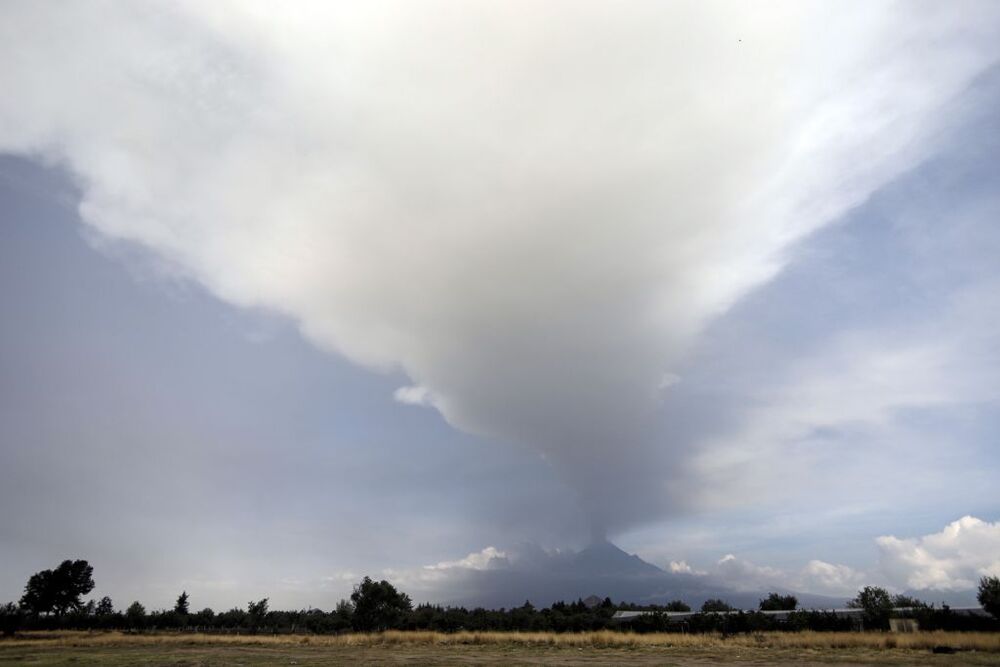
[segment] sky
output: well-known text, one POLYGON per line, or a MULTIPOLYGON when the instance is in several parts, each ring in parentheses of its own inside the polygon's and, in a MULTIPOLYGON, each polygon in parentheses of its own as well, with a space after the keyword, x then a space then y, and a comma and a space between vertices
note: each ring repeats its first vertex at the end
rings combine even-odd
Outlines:
POLYGON ((273 607, 332 607, 365 574, 390 578, 422 600, 449 601, 471 572, 515 567, 533 553, 557 554, 606 539, 668 571, 709 578, 739 591, 775 588, 844 597, 868 583, 940 597, 967 595, 980 575, 1000 573, 1000 410, 1000 11, 994 3, 468 3, 307 4, 277 14, 267 3, 3 3, 0 7, 0 439, 0 505, 0 600, 17 599, 29 574, 72 557, 95 565, 96 594, 166 608, 184 588, 196 606, 223 608, 268 595, 273 607))

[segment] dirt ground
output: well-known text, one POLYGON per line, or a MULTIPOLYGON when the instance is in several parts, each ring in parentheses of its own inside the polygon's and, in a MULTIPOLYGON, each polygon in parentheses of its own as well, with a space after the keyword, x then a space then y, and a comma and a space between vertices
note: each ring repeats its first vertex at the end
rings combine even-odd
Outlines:
POLYGON ((185 646, 127 645, 105 646, 0 643, 0 665, 148 666, 297 665, 367 665, 378 666, 401 665, 665 665, 686 666, 724 664, 785 665, 1000 665, 1000 654, 969 651, 947 654, 901 649, 879 650, 850 648, 832 649, 747 648, 743 647, 701 649, 689 647, 584 648, 563 646, 535 647, 465 645, 435 646, 319 646, 201 645, 185 646))

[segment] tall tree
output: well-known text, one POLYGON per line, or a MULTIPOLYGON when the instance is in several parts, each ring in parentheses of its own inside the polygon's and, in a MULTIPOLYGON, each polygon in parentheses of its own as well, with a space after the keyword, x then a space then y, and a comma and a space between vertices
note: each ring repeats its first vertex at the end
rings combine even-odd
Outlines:
POLYGON ((255 627, 261 624, 264 620, 268 612, 269 598, 264 598, 256 602, 252 601, 248 602, 247 610, 248 622, 250 625, 255 627))
POLYGON ((186 616, 189 612, 189 597, 185 590, 181 594, 177 599, 174 609, 175 613, 186 616))
POLYGON ((858 592, 857 596, 847 603, 847 607, 862 609, 864 613, 864 621, 869 629, 884 629, 888 624, 888 620, 892 611, 893 605, 892 596, 882 587, 866 586, 858 592))
POLYGON ((356 586, 350 598, 354 605, 353 624, 355 629, 367 631, 379 631, 396 627, 402 622, 404 615, 412 609, 412 603, 408 595, 398 591, 386 580, 375 582, 366 576, 361 583, 356 586))
POLYGON ((52 597, 53 589, 53 570, 44 570, 32 575, 25 586, 24 593, 20 600, 20 607, 33 614, 50 613, 53 609, 54 602, 52 597))
POLYGON ((983 608, 995 618, 1000 620, 1000 577, 994 576, 984 576, 979 581, 977 598, 983 608))
POLYGON ((337 604, 334 612, 335 622, 341 627, 350 627, 352 624, 354 612, 354 606, 349 600, 341 599, 337 604))
POLYGON ((112 600, 109 596, 104 596, 98 603, 95 612, 96 616, 109 616, 115 613, 112 600))
POLYGON ((130 627, 134 629, 141 629, 144 627, 146 618, 146 611, 144 606, 138 601, 134 601, 128 608, 125 613, 126 619, 130 627))
POLYGON ((36 614, 53 612, 57 615, 61 615, 70 610, 81 609, 81 596, 93 590, 95 584, 92 577, 93 569, 86 560, 65 560, 54 570, 43 570, 31 576, 25 587, 25 592, 20 601, 21 606, 36 614))

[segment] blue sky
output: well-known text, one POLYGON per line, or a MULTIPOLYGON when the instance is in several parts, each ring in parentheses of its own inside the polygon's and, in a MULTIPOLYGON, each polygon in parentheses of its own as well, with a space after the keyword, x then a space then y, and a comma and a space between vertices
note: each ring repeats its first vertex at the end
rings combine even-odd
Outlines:
POLYGON ((67 556, 92 560, 100 594, 166 607, 183 588, 200 604, 222 607, 269 595, 274 606, 331 605, 363 574, 390 576, 420 599, 448 599, 450 573, 481 568, 532 543, 563 550, 603 535, 665 569, 703 574, 745 591, 774 587, 843 596, 867 582, 944 597, 965 595, 976 576, 1000 572, 1000 498, 997 494, 1000 381, 1000 138, 1000 20, 994 5, 970 2, 954 12, 931 5, 774 4, 762 12, 705 4, 619 8, 590 2, 536 12, 434 3, 271 16, 181 4, 139 8, 8 4, 1 48, 0 167, 0 502, 19 509, 0 518, 0 599, 16 599, 28 575, 67 556))

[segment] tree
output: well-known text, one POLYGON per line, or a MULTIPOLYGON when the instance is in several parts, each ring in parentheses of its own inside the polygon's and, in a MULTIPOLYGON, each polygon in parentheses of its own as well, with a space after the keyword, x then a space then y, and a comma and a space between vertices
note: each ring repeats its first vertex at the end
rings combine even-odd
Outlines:
POLYGON ((337 604, 333 614, 335 623, 338 625, 338 628, 347 628, 353 625, 354 606, 349 600, 341 599, 337 604))
POLYGON ((250 627, 255 628, 262 624, 268 612, 268 608, 269 598, 264 598, 256 602, 252 601, 248 602, 247 609, 247 622, 250 627))
POLYGON ((0 606, 0 631, 6 636, 13 636, 19 628, 23 619, 21 610, 13 602, 9 602, 0 606))
POLYGON ((880 587, 866 586, 858 592, 857 596, 848 602, 847 607, 860 609, 864 610, 864 622, 871 628, 883 628, 887 625, 893 606, 892 598, 886 590, 880 587))
POLYGON ((144 627, 146 618, 146 611, 143 605, 139 601, 134 601, 128 608, 125 614, 129 627, 136 629, 141 629, 144 627))
POLYGON ((793 595, 783 595, 771 592, 766 599, 761 599, 759 603, 759 609, 762 611, 790 611, 795 610, 798 604, 797 598, 793 595))
POLYGON ((192 620, 195 625, 210 625, 214 620, 216 615, 213 609, 207 607, 195 614, 192 620))
POLYGON ((180 615, 186 616, 189 612, 189 597, 186 591, 182 591, 182 594, 178 597, 174 608, 174 612, 180 615))
POLYGON ((679 600, 674 600, 667 603, 664 607, 665 611, 672 612, 690 612, 691 608, 688 604, 683 601, 679 600))
POLYGON ((373 582, 367 575, 354 589, 351 595, 351 600, 354 606, 353 625, 355 629, 366 631, 380 631, 398 626, 402 622, 404 615, 412 609, 412 603, 409 596, 396 590, 388 581, 373 582))
POLYGON ((724 612, 733 611, 733 607, 723 600, 717 599, 708 599, 702 604, 701 611, 706 613, 715 612, 724 612))
POLYGON ((69 610, 78 610, 81 606, 80 597, 92 591, 95 585, 92 577, 93 569, 85 560, 65 560, 54 570, 43 570, 31 576, 25 587, 25 592, 20 601, 21 606, 34 614, 54 612, 58 617, 69 610))
POLYGON ((248 616, 262 618, 268 613, 269 598, 264 598, 256 602, 252 601, 248 602, 247 609, 248 616))
POLYGON ((20 607, 32 614, 51 613, 54 603, 52 594, 53 590, 53 570, 45 570, 32 575, 25 586, 24 593, 20 600, 20 607))
POLYGON ((114 609, 112 599, 108 596, 104 596, 98 603, 94 615, 104 617, 114 614, 114 609))
POLYGON ((928 604, 919 599, 901 594, 898 594, 892 597, 892 606, 895 608, 924 608, 928 607, 928 604))
POLYGON ((996 619, 1000 620, 1000 577, 994 576, 985 576, 980 579, 978 587, 977 599, 983 608, 996 619))

